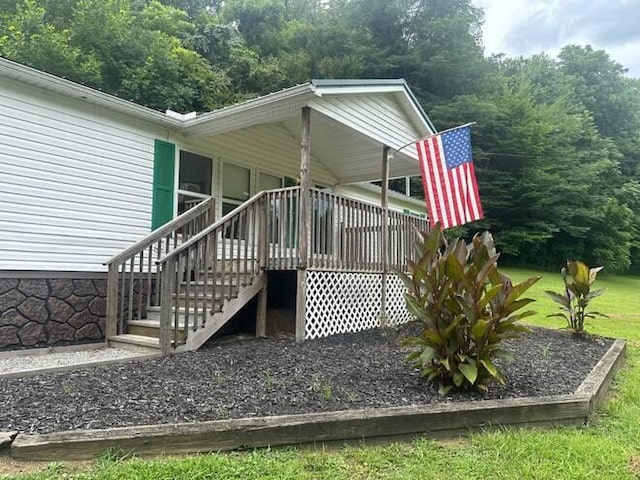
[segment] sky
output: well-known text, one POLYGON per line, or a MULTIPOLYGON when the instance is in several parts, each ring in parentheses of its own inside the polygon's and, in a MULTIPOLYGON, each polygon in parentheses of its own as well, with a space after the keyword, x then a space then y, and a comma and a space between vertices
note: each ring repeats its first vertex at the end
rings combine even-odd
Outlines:
POLYGON ((554 57, 563 46, 571 43, 580 45, 589 44, 595 48, 606 50, 610 57, 628 69, 631 76, 640 78, 640 0, 471 0, 474 4, 483 8, 485 12, 485 21, 483 29, 485 54, 504 53, 510 56, 527 56, 545 51, 554 57))

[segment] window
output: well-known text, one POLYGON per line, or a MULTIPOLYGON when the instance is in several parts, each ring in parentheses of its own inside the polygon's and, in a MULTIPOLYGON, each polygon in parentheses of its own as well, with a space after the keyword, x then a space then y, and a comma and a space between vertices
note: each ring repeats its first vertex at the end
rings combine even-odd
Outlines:
POLYGON ((186 151, 180 151, 179 175, 178 190, 178 214, 180 214, 204 200, 210 197, 212 192, 212 159, 186 151))
MULTIPOLYGON (((250 198, 250 170, 230 163, 224 163, 222 171, 222 191, 223 195, 222 212, 223 216, 230 212, 250 198)), ((229 231, 225 232, 225 236, 236 238, 244 238, 244 232, 246 225, 241 225, 237 223, 233 232, 229 231)))
POLYGON ((247 200, 250 196, 250 170, 239 166, 228 163, 223 164, 223 198, 225 202, 228 201, 232 202, 238 205, 247 200))
POLYGON ((283 183, 283 179, 284 178, 264 173, 259 173, 259 179, 258 181, 259 191, 270 190, 282 188, 283 183))

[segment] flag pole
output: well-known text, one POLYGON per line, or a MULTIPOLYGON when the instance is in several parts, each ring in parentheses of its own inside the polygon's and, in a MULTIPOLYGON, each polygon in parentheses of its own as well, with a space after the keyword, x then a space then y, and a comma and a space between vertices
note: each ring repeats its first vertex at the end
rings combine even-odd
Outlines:
POLYGON ((393 157, 395 153, 396 153, 408 147, 417 143, 428 139, 434 136, 439 135, 455 130, 468 127, 477 124, 477 122, 471 122, 455 127, 450 128, 443 131, 434 133, 405 144, 389 153, 390 156, 393 157))

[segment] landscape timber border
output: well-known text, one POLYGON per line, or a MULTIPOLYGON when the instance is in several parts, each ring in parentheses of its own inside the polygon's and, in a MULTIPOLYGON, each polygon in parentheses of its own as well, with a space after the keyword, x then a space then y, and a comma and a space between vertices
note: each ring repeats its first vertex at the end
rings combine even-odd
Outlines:
POLYGON ((614 375, 623 362, 627 344, 617 339, 573 394, 541 397, 530 397, 383 408, 225 420, 178 424, 125 427, 97 430, 79 430, 37 435, 4 433, 10 440, 10 455, 16 459, 53 461, 91 459, 111 448, 137 455, 186 454, 290 445, 308 445, 339 444, 359 442, 376 443, 423 436, 442 439, 462 436, 471 432, 497 428, 568 425, 585 425, 602 402, 614 375))

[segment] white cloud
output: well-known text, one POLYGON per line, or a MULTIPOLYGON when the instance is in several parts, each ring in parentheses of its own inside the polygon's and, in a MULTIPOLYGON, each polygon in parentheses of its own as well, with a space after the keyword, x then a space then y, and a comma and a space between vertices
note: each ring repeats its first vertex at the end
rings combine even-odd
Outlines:
POLYGON ((606 50, 612 58, 628 68, 631 76, 640 77, 640 2, 636 0, 473 0, 473 3, 485 9, 484 42, 487 54, 505 53, 511 56, 522 55, 526 56, 544 51, 555 56, 561 48, 569 43, 582 44, 591 44, 594 48, 606 50))

